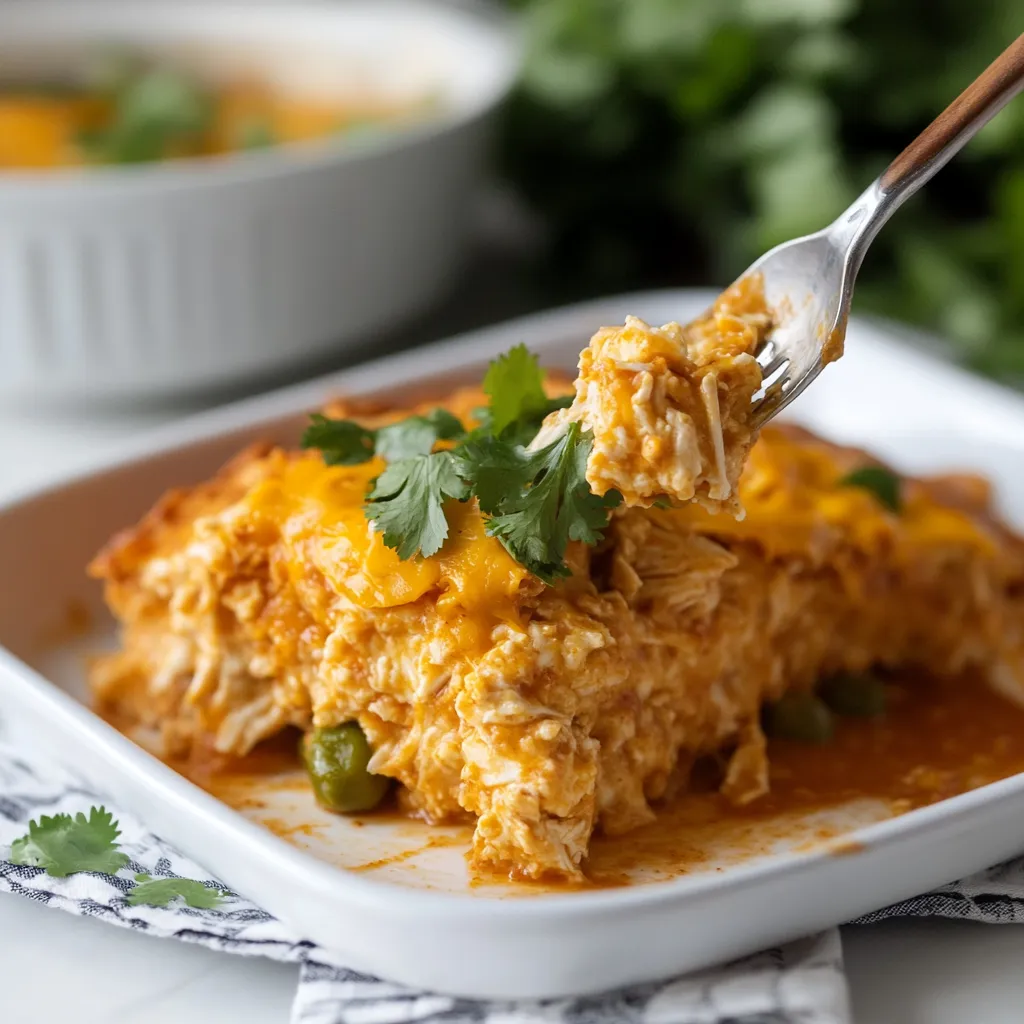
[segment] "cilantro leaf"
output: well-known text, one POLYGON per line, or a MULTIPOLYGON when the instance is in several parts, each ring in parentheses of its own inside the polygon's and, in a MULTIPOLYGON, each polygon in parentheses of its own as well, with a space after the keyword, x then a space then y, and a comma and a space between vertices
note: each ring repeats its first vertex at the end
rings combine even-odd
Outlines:
POLYGON ((401 559, 406 560, 418 553, 425 557, 433 555, 440 549, 448 535, 448 525, 443 506, 446 499, 465 500, 469 497, 469 488, 458 472, 458 463, 451 452, 437 452, 391 462, 373 485, 365 511, 366 516, 382 532, 385 545, 396 550, 401 559))
POLYGON ((571 423, 563 435, 538 452, 523 452, 514 456, 523 460, 523 466, 509 472, 510 485, 503 497, 487 492, 483 498, 496 513, 487 524, 488 533, 498 538, 517 561, 548 584, 571 574, 564 562, 565 550, 570 539, 593 545, 599 540, 608 521, 608 510, 621 500, 616 491, 602 497, 592 494, 584 474, 592 441, 580 428, 578 423, 571 423), (525 478, 528 486, 520 486, 525 478))
POLYGON ((375 432, 364 428, 354 421, 331 419, 320 414, 312 414, 308 425, 301 438, 301 446, 306 449, 316 448, 321 451, 326 465, 356 465, 367 461, 374 456, 376 437, 375 432))
POLYGON ((113 107, 110 123, 101 128, 84 133, 78 143, 88 158, 96 162, 114 164, 130 164, 155 161, 175 155, 176 147, 194 148, 210 124, 213 113, 213 98, 197 80, 171 69, 162 67, 139 68, 125 66, 110 97, 113 107))
POLYGON ((536 477, 537 469, 530 455, 524 448, 490 435, 471 438, 454 451, 461 477, 470 483, 472 493, 478 500, 481 511, 488 515, 497 515, 503 512, 508 501, 519 495, 536 477))
POLYGON ((390 462, 431 453, 435 443, 441 440, 455 440, 464 436, 465 430, 460 420, 447 410, 437 408, 424 415, 412 416, 377 430, 376 453, 390 462))
POLYGON ((41 816, 39 822, 30 821, 28 834, 15 841, 11 849, 11 862, 15 864, 41 867, 53 877, 64 877, 75 872, 92 871, 114 874, 129 861, 129 857, 117 849, 117 839, 120 834, 118 824, 104 807, 92 807, 88 819, 80 812, 73 818, 69 815, 41 816))
POLYGON ((483 389, 490 399, 490 428, 498 436, 505 428, 519 419, 543 407, 548 402, 543 387, 543 375, 537 359, 524 344, 519 344, 490 363, 483 382, 483 389))
POLYGON ((175 898, 180 898, 190 907, 198 909, 213 909, 219 906, 227 892, 223 890, 211 888, 196 880, 181 878, 153 878, 147 874, 136 874, 136 884, 128 891, 127 901, 130 906, 144 905, 158 907, 167 907, 175 898))
POLYGON ((438 440, 456 440, 466 434, 462 424, 451 412, 438 408, 426 414, 413 416, 371 431, 352 420, 337 420, 313 413, 301 440, 302 448, 319 448, 327 465, 354 465, 366 462, 376 454, 390 462, 430 453, 438 440))
POLYGON ((479 417, 482 430, 520 444, 528 444, 536 434, 544 418, 555 409, 567 407, 573 401, 569 395, 549 400, 543 389, 544 374, 536 357, 521 343, 491 362, 483 382, 483 389, 490 399, 489 407, 479 417))
POLYGON ((880 466, 864 466, 846 475, 839 481, 839 485, 857 487, 870 491, 881 504, 891 511, 898 514, 901 509, 901 478, 887 468, 880 466))

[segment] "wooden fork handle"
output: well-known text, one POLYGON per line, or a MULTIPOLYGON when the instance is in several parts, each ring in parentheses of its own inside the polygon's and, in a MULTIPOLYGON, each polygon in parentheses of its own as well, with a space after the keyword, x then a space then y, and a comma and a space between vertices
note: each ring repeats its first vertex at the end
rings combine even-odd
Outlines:
POLYGON ((878 181, 886 193, 906 189, 914 191, 938 170, 989 120, 1024 87, 1024 34, 1022 34, 910 144, 893 160, 878 181))

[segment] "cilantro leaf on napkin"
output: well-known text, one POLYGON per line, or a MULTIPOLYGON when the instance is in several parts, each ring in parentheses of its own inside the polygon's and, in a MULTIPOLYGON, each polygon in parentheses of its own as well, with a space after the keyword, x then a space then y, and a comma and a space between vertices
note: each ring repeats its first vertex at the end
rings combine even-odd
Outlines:
POLYGON ((120 831, 112 815, 102 807, 91 807, 88 819, 81 811, 73 818, 69 815, 41 816, 38 822, 30 821, 28 834, 14 842, 11 849, 11 862, 15 864, 40 867, 53 877, 65 877, 75 872, 92 871, 114 874, 130 861, 128 856, 118 850, 117 843, 120 831))
POLYGON ((136 883, 128 893, 127 901, 130 906, 144 905, 158 907, 167 907, 177 898, 182 899, 187 906, 198 909, 214 909, 222 903, 226 894, 224 890, 211 888, 198 881, 182 878, 154 878, 147 874, 135 874, 136 883))
MULTIPOLYGON (((10 863, 38 867, 53 877, 62 878, 81 872, 98 872, 113 875, 130 863, 130 858, 118 848, 119 824, 104 807, 91 807, 88 819, 83 813, 46 816, 29 822, 27 835, 15 840, 11 848, 10 863)), ((216 908, 228 893, 224 890, 208 887, 199 881, 183 878, 154 878, 147 874, 135 874, 135 883, 127 892, 127 903, 132 906, 144 905, 166 907, 178 896, 190 907, 208 909, 216 908)))

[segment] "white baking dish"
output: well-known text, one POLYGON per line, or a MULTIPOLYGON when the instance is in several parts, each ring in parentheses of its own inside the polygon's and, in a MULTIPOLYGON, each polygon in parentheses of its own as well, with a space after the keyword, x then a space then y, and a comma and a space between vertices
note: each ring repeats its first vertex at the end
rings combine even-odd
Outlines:
MULTIPOLYGON (((569 368, 593 327, 633 312, 656 322, 693 316, 708 304, 707 293, 668 292, 610 299, 519 321, 192 418, 134 442, 121 459, 0 510, 0 649, 0 700, 10 740, 34 732, 40 748, 76 767, 220 878, 316 941, 337 950, 351 966, 413 985, 472 996, 536 997, 593 991, 716 963, 847 919, 1024 851, 1024 776, 1018 776, 892 820, 866 824, 841 849, 802 845, 807 829, 770 830, 760 855, 741 860, 730 851, 676 880, 621 889, 512 898, 511 888, 469 888, 459 847, 433 849, 369 874, 345 869, 422 843, 424 831, 392 821, 358 828, 337 817, 317 835, 278 839, 266 829, 202 792, 102 722, 82 705, 82 649, 104 641, 110 629, 95 585, 84 578, 82 566, 112 531, 133 521, 165 487, 202 479, 247 441, 261 436, 293 441, 306 411, 336 393, 396 395, 405 387, 478 376, 489 357, 524 339, 550 363, 569 368), (85 602, 96 618, 90 635, 71 644, 55 642, 71 601, 85 602)), ((850 330, 846 356, 799 399, 795 415, 810 426, 841 440, 862 442, 913 471, 974 465, 992 476, 1017 523, 1024 521, 1024 400, 893 343, 883 330, 856 322, 850 330)), ((308 793, 289 807, 270 800, 269 814, 315 816, 308 793)), ((871 809, 849 807, 833 820, 855 826, 871 819, 871 809)))
POLYGON ((519 44, 511 24, 483 3, 452 4, 437 0, 350 0, 131 2, 127 0, 0 0, 0 62, 6 68, 70 69, 103 44, 118 42, 195 66, 212 78, 251 70, 289 90, 346 97, 355 89, 411 100, 434 97, 437 113, 393 132, 346 137, 225 157, 136 166, 0 174, 0 396, 32 402, 43 398, 137 396, 221 385, 308 360, 400 323, 435 301, 453 281, 465 252, 472 201, 483 171, 489 115, 515 79, 519 44))

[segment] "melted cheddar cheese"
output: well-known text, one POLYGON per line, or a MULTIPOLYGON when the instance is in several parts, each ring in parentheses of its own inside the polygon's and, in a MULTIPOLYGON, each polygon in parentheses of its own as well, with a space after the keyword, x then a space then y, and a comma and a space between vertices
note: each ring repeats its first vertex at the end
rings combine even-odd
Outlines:
POLYGON ((738 490, 746 514, 743 520, 712 513, 696 505, 661 513, 711 536, 755 541, 773 557, 809 555, 820 564, 836 556, 836 537, 841 537, 844 546, 869 557, 889 557, 912 562, 918 549, 938 546, 969 549, 989 558, 998 552, 999 538, 985 517, 937 501, 926 483, 911 480, 904 482, 901 507, 898 515, 885 507, 871 491, 842 482, 851 470, 874 463, 869 456, 852 450, 837 459, 835 446, 823 444, 804 432, 775 427, 764 431, 770 443, 753 446, 738 490))
POLYGON ((382 472, 385 464, 376 458, 357 466, 326 466, 318 452, 294 457, 279 475, 259 483, 245 501, 245 510, 257 523, 268 524, 278 531, 287 551, 288 572, 298 579, 312 569, 322 573, 331 587, 361 609, 378 609, 413 603, 428 593, 435 593, 439 612, 449 617, 469 613, 479 618, 481 630, 501 621, 517 621, 520 590, 530 574, 508 554, 500 542, 485 533, 485 522, 475 503, 447 503, 450 534, 444 546, 435 556, 402 561, 394 550, 387 547, 364 513, 365 497, 372 480, 382 472))

